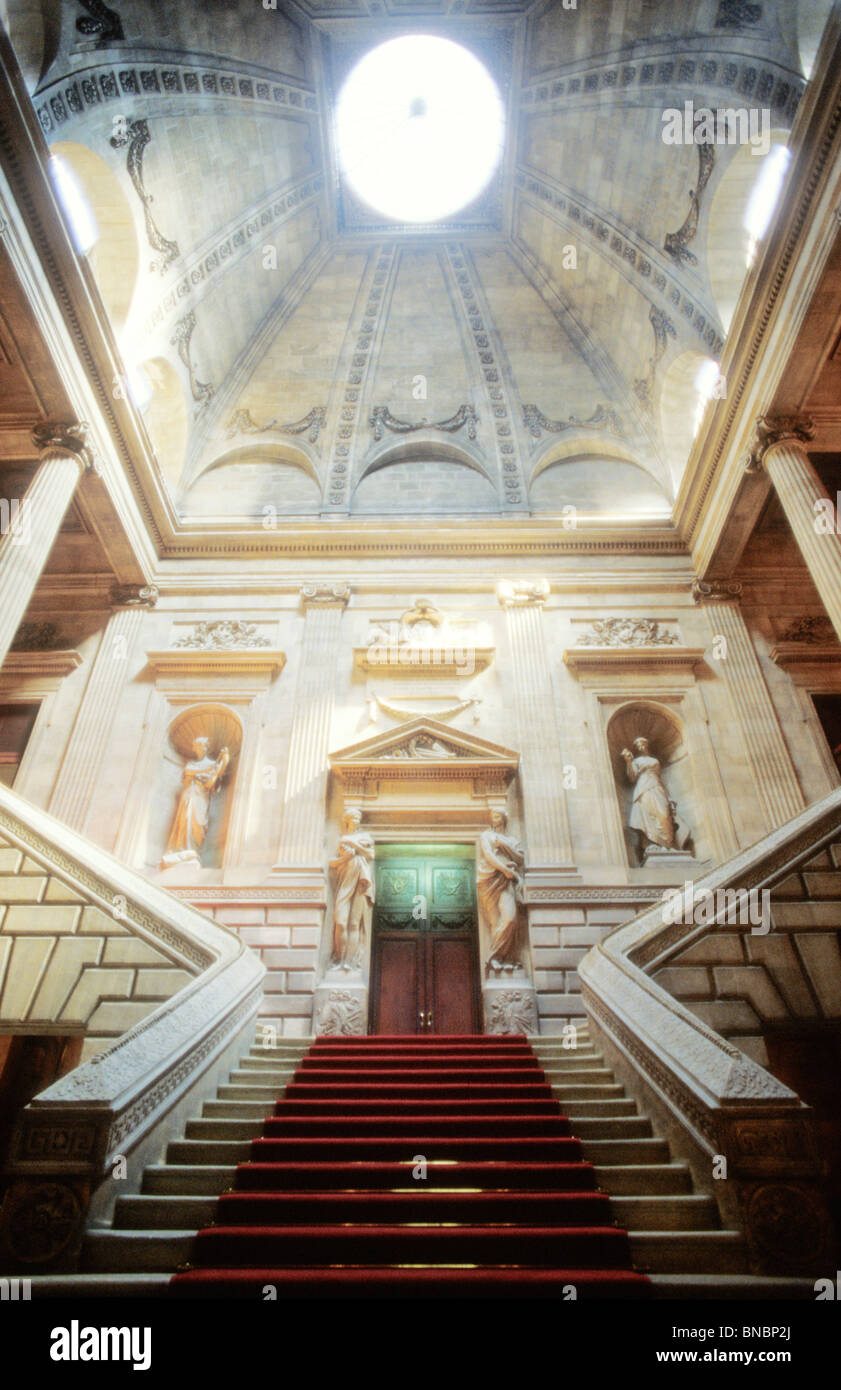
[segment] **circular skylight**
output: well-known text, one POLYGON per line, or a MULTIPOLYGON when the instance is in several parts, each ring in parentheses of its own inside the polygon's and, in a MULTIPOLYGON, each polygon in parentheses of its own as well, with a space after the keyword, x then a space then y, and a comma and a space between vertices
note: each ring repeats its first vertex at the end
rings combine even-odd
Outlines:
POLYGON ((504 122, 503 103, 494 81, 476 57, 460 45, 436 36, 414 35, 391 40, 370 51, 353 69, 339 96, 336 119, 339 158, 346 181, 358 196, 380 215, 402 222, 422 223, 438 221, 465 208, 487 185, 501 157, 504 122))

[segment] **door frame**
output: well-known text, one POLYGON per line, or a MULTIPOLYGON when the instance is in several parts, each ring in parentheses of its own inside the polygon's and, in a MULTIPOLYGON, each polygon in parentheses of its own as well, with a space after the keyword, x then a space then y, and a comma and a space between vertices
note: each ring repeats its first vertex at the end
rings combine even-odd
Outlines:
MULTIPOLYGON (((482 957, 479 930, 478 903, 474 876, 472 883, 472 927, 470 931, 470 1004, 475 1032, 482 1030, 482 957)), ((463 847, 467 852, 462 856, 452 856, 475 866, 476 839, 464 837, 443 841, 423 840, 411 841, 378 839, 374 870, 383 863, 382 850, 389 849, 411 851, 422 846, 429 856, 463 847)), ((375 900, 371 926, 371 950, 367 1026, 369 1035, 377 1032, 381 972, 381 952, 378 948, 378 904, 375 900)), ((415 938, 424 941, 425 949, 434 929, 426 929, 415 938)), ((419 1012, 420 1004, 416 990, 415 1015, 419 1012)), ((435 1036, 434 1029, 428 1036, 435 1036)))

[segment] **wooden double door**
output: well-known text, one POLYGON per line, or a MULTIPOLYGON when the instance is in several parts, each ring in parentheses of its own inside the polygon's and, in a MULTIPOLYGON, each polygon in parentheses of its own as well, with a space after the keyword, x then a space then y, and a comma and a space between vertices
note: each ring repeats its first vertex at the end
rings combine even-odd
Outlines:
POLYGON ((416 844, 412 845, 378 845, 375 862, 376 898, 373 919, 370 1031, 376 1034, 451 1034, 479 1032, 479 988, 474 846, 416 844))

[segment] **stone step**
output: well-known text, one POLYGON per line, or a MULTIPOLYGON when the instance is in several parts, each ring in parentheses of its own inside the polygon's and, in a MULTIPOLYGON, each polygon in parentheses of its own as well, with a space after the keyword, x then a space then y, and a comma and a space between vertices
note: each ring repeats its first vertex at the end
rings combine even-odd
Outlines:
MULTIPOLYGON (((268 1096, 262 1100, 244 1099, 219 1099, 203 1102, 201 1119, 250 1119, 259 1125, 263 1118, 273 1115, 275 1111, 275 1096, 268 1096)), ((621 1097, 613 1099, 569 1099, 565 1105, 563 1098, 554 1096, 562 1111, 570 1117, 590 1118, 600 1116, 610 1117, 633 1116, 637 1113, 634 1100, 621 1097)), ((336 1115, 340 1116, 344 1113, 340 1101, 334 1101, 336 1115)), ((388 1100, 381 1102, 384 1113, 390 1113, 388 1100)), ((492 1100, 486 1104, 490 1113, 497 1103, 492 1100)), ((303 1113, 303 1103, 296 1107, 298 1113, 303 1113)), ((458 1102, 454 1102, 452 1109, 456 1108, 458 1102)), ((471 1108, 477 1108, 474 1100, 471 1108)))
POLYGON ((178 1267, 190 1261, 195 1237, 195 1230, 175 1229, 128 1231, 110 1229, 106 1230, 91 1230, 87 1233, 81 1254, 80 1267, 82 1273, 106 1273, 110 1271, 145 1273, 174 1273, 178 1267))
POLYGON ((656 1137, 623 1139, 613 1138, 581 1138, 582 1157, 596 1166, 608 1164, 633 1164, 668 1163, 670 1155, 667 1143, 661 1139, 656 1137))
POLYGON ((217 1196, 233 1185, 236 1172, 235 1164, 226 1165, 166 1163, 148 1166, 143 1173, 142 1194, 182 1196, 217 1196))
POLYGON ((162 1298, 166 1295, 171 1275, 167 1273, 129 1273, 46 1275, 32 1276, 31 1283, 33 1300, 43 1298, 70 1298, 77 1299, 124 1298, 131 1299, 162 1298))
MULTIPOLYGON (((446 1141, 476 1138, 491 1139, 514 1138, 567 1138, 569 1133, 561 1115, 515 1116, 507 1119, 492 1115, 467 1118, 424 1115, 401 1117, 389 1133, 393 1118, 387 1114, 361 1118, 323 1115, 310 1119, 304 1116, 271 1116, 272 1122, 266 1137, 274 1139, 329 1140, 335 1138, 350 1140, 357 1138, 368 1141, 404 1139, 407 1144, 415 1143, 415 1135, 446 1141)), ((190 1120, 185 1125, 185 1140, 238 1140, 262 1137, 262 1126, 250 1118, 227 1119, 215 1118, 190 1120)), ((580 1121, 579 1129, 595 1138, 646 1137, 650 1132, 650 1122, 642 1118, 621 1116, 617 1119, 593 1119, 580 1121)))
POLYGON ((651 1162, 595 1164, 596 1180, 600 1188, 613 1196, 652 1196, 682 1194, 690 1194, 694 1191, 691 1174, 687 1164, 667 1162, 651 1162))
POLYGON ((589 1118, 576 1113, 574 1126, 570 1115, 571 1129, 574 1136, 583 1140, 616 1140, 649 1139, 652 1134, 651 1122, 645 1117, 630 1115, 621 1115, 614 1117, 589 1118))
POLYGON ((612 1196, 612 1208, 619 1224, 630 1231, 638 1232, 651 1231, 710 1230, 720 1229, 720 1224, 717 1206, 713 1198, 702 1194, 682 1193, 676 1196, 654 1196, 650 1195, 612 1196))
POLYGON ((113 1230, 197 1230, 213 1222, 217 1206, 217 1195, 198 1196, 192 1195, 146 1194, 146 1195, 119 1197, 115 1205, 113 1224, 113 1230))
POLYGON ((654 1299, 685 1300, 749 1300, 759 1302, 783 1300, 815 1300, 814 1281, 795 1277, 758 1276, 746 1274, 696 1274, 653 1273, 649 1276, 654 1289, 654 1299))
POLYGON ((167 1146, 165 1158, 167 1164, 209 1165, 213 1166, 224 1165, 234 1166, 251 1158, 251 1144, 247 1141, 180 1140, 170 1142, 167 1146))
POLYGON ((712 1273, 718 1272, 734 1274, 748 1273, 746 1245, 740 1231, 724 1230, 700 1231, 695 1230, 631 1232, 629 1236, 634 1267, 641 1273, 712 1273))

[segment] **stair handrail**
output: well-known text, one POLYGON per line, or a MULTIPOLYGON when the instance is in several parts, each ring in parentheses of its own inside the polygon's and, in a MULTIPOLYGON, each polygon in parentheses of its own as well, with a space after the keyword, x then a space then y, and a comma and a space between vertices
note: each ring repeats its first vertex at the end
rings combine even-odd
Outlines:
POLYGON ((679 953, 722 926, 734 932, 732 901, 694 921, 692 906, 701 896, 722 890, 769 891, 841 836, 841 787, 753 845, 680 890, 665 889, 663 900, 613 930, 589 950, 578 966, 584 1003, 598 1036, 629 1088, 664 1122, 675 1148, 689 1161, 696 1181, 718 1197, 724 1219, 744 1226, 754 1268, 764 1272, 803 1269, 802 1260, 830 1259, 834 1238, 822 1190, 825 1163, 820 1154, 813 1114, 797 1094, 702 1020, 650 976, 679 953))
POLYGON ((8 788, 0 784, 0 836, 76 891, 85 903, 115 918, 131 933, 161 949, 194 977, 101 1052, 38 1094, 23 1111, 16 1126, 5 1171, 6 1191, 0 1221, 0 1263, 38 1268, 73 1268, 93 1193, 113 1172, 118 1157, 138 1176, 162 1119, 249 1029, 260 1005, 265 968, 259 957, 233 931, 166 891, 8 788), (40 1240, 40 1256, 32 1247, 40 1240))

